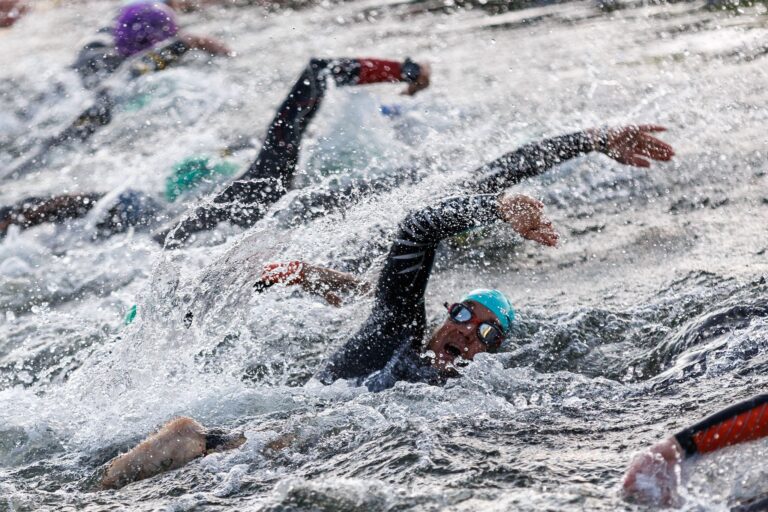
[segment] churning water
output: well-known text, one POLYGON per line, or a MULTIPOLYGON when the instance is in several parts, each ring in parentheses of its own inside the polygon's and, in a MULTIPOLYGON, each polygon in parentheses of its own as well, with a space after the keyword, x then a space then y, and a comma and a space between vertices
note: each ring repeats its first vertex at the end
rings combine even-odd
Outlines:
MULTIPOLYGON (((423 180, 303 224, 275 215, 247 231, 226 225, 182 251, 162 252, 145 232, 130 232, 94 244, 90 217, 58 228, 48 225, 8 236, 0 245, 0 510, 156 510, 612 510, 630 508, 618 495, 620 476, 632 452, 732 402, 765 391, 768 362, 768 179, 766 123, 768 119, 768 18, 761 7, 710 11, 701 1, 660 5, 569 3, 500 12, 495 2, 388 2, 369 0, 270 11, 250 6, 183 15, 189 31, 223 36, 239 55, 227 61, 187 56, 185 65, 124 85, 119 114, 88 143, 58 150, 45 168, 0 186, 0 205, 29 196, 64 192, 113 191, 127 186, 159 195, 174 162, 192 154, 212 154, 241 137, 261 138, 272 113, 310 56, 411 57, 433 63, 433 87, 413 99, 399 96, 396 85, 330 91, 303 147, 299 186, 419 164, 423 180), (442 321, 441 304, 478 285, 499 287, 515 300, 521 321, 501 354, 481 356, 445 387, 402 383, 378 395, 342 383, 320 388, 303 386, 316 368, 365 319, 371 303, 366 298, 337 309, 285 287, 254 295, 251 285, 264 262, 300 258, 376 278, 390 232, 406 211, 453 191, 452 184, 482 163, 527 142, 587 127, 633 123, 663 123, 676 160, 644 170, 625 167, 597 154, 578 159, 517 188, 542 198, 563 239, 557 250, 521 242, 502 226, 444 245, 428 290, 428 314, 435 325, 442 321), (93 491, 92 476, 101 465, 175 415, 191 415, 207 425, 243 429, 249 439, 241 450, 205 457, 182 469, 114 491, 93 491), (264 453, 264 444, 288 432, 297 440, 281 453, 264 453), (379 105, 399 105, 402 114, 393 120, 378 113, 379 105), (138 303, 137 321, 124 327, 123 315, 138 303)), ((93 2, 55 9, 41 1, 37 12, 0 34, 0 165, 62 127, 89 102, 68 66, 82 41, 108 22, 120 1, 93 2)), ((701 459, 687 468, 686 509, 727 511, 735 502, 768 493, 767 443, 758 442, 701 459)), ((289 211, 299 192, 288 195, 273 210, 289 211)), ((255 151, 237 153, 232 160, 245 166, 255 151)))

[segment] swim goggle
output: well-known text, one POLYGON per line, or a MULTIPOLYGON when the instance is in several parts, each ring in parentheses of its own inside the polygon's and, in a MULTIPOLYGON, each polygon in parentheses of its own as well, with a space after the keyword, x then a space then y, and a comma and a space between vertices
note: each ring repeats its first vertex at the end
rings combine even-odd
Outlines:
POLYGON ((504 337, 502 330, 496 325, 492 323, 472 321, 474 315, 471 309, 463 303, 456 303, 449 306, 447 302, 444 304, 448 311, 450 319, 454 322, 460 324, 470 323, 477 324, 476 336, 484 344, 488 346, 492 346, 500 344, 504 337))

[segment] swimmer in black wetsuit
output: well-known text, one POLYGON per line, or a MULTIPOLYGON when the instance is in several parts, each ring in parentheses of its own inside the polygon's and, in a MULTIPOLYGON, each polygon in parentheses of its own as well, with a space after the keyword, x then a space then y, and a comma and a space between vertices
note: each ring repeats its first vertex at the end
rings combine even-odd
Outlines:
MULTIPOLYGON (((556 245, 558 237, 551 224, 543 215, 541 203, 527 196, 483 194, 472 196, 449 198, 435 205, 410 214, 401 224, 376 289, 376 301, 368 321, 330 360, 317 376, 321 382, 328 384, 337 379, 354 379, 375 392, 391 387, 396 380, 439 382, 455 374, 459 361, 470 360, 478 353, 498 350, 514 318, 514 311, 505 296, 496 290, 475 290, 450 307, 448 319, 425 343, 426 319, 424 295, 438 244, 442 239, 475 227, 501 221, 508 222, 521 236, 548 246, 556 245)), ((169 423, 157 434, 108 464, 102 476, 101 486, 113 488, 175 468, 208 453, 204 428, 189 418, 180 418, 169 423)), ((302 268, 289 266, 286 270, 271 268, 262 279, 262 285, 284 282, 296 284, 303 282, 320 291, 330 287, 335 292, 360 286, 353 277, 336 272, 324 270, 311 271, 309 278, 302 268)), ((244 442, 244 437, 232 434, 220 449, 235 448, 244 442)))
MULTIPOLYGON (((267 139, 257 159, 242 177, 252 177, 255 173, 270 179, 260 180, 252 190, 253 181, 236 181, 218 197, 237 198, 248 197, 249 191, 266 193, 267 202, 278 199, 285 191, 277 186, 291 181, 297 162, 301 140, 307 126, 321 105, 328 78, 332 78, 339 85, 359 85, 383 82, 408 82, 406 94, 413 94, 429 86, 429 67, 408 60, 404 63, 375 59, 344 59, 332 60, 312 59, 308 67, 288 94, 267 131, 267 139)), ((46 222, 59 222, 83 216, 106 194, 84 193, 41 198, 27 198, 10 207, 0 208, 0 238, 4 235, 11 224, 24 229, 46 222)), ((108 206, 106 217, 96 225, 99 238, 126 231, 130 226, 140 229, 156 227, 164 209, 160 200, 138 191, 128 190, 115 197, 114 205, 108 206)), ((236 222, 240 219, 246 223, 263 214, 261 202, 232 211, 229 219, 236 222)), ((206 211, 200 218, 212 223, 220 214, 223 218, 230 214, 229 205, 221 207, 201 208, 197 212, 206 211)), ((196 230, 196 220, 186 220, 173 233, 190 233, 196 230)), ((157 238, 164 240, 167 229, 157 238)))
MULTIPOLYGON (((677 488, 680 483, 680 466, 682 462, 698 454, 707 454, 729 446, 752 441, 768 436, 768 394, 762 394, 724 409, 656 444, 633 459, 624 477, 623 490, 625 497, 634 501, 666 505, 679 504, 677 488)), ((742 510, 768 510, 768 500, 764 500, 760 509, 753 504, 742 508, 742 510)))
POLYGON ((191 214, 155 235, 155 239, 169 248, 177 247, 185 242, 196 232, 213 229, 221 222, 226 220, 241 226, 250 226, 262 218, 270 206, 285 195, 291 185, 298 161, 301 141, 305 131, 317 112, 324 97, 329 77, 338 86, 360 85, 384 82, 404 82, 408 84, 404 94, 413 95, 429 86, 430 80, 429 66, 406 59, 403 63, 376 59, 312 59, 299 78, 278 110, 268 130, 260 152, 247 171, 226 189, 215 197, 212 204, 199 207, 191 214))
MULTIPOLYGON (((214 55, 231 55, 231 50, 223 43, 211 37, 195 35, 180 31, 174 10, 183 6, 177 2, 167 2, 146 0, 131 3, 120 10, 113 26, 101 29, 98 34, 81 49, 75 62, 72 67, 80 76, 85 88, 92 89, 99 85, 131 58, 154 48, 156 51, 147 55, 143 60, 157 69, 163 69, 177 60, 189 50, 198 49, 214 55), (157 46, 164 42, 165 46, 157 46)), ((141 62, 134 62, 137 68, 131 72, 140 74, 141 62)))
MULTIPOLYGON (((329 384, 338 379, 350 379, 374 392, 389 388, 399 381, 439 383, 456 374, 456 369, 479 353, 498 350, 515 317, 512 306, 500 291, 493 290, 475 290, 448 307, 448 319, 429 339, 425 340, 427 324, 424 297, 437 247, 442 240, 473 228, 501 221, 507 222, 522 236, 548 246, 556 246, 557 236, 550 223, 542 215, 543 204, 526 196, 517 195, 501 197, 493 193, 449 198, 435 205, 409 214, 399 227, 376 287, 374 304, 368 320, 330 359, 316 377, 322 383, 329 384)), ((277 283, 301 284, 307 289, 321 293, 335 303, 334 294, 340 291, 354 289, 365 290, 367 286, 350 275, 293 262, 283 267, 267 266, 261 280, 261 286, 277 283)))

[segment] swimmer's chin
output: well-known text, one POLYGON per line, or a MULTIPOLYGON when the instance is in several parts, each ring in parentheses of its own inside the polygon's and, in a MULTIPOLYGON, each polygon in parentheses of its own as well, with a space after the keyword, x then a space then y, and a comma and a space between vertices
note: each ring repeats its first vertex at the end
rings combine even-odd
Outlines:
POLYGON ((458 356, 454 361, 446 361, 437 357, 433 351, 428 351, 422 355, 423 358, 427 358, 431 367, 436 370, 439 376, 443 378, 454 378, 460 376, 459 368, 465 366, 470 362, 458 356))

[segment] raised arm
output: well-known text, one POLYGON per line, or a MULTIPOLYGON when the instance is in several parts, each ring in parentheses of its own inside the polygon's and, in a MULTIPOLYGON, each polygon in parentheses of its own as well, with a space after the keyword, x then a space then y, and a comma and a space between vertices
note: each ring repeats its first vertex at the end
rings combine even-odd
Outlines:
POLYGON ((322 382, 329 383, 337 379, 361 377, 383 368, 401 346, 404 339, 422 339, 426 324, 424 296, 439 241, 472 228, 503 220, 511 224, 524 237, 552 246, 557 243, 557 236, 550 222, 543 217, 541 203, 526 196, 517 195, 502 197, 493 194, 448 198, 437 204, 409 214, 400 226, 376 286, 375 301, 371 315, 361 329, 331 357, 328 364, 317 376, 322 382))
POLYGON ((634 458, 624 477, 623 487, 625 496, 636 501, 666 504, 674 504, 678 498, 677 491, 680 473, 678 469, 681 462, 695 455, 713 452, 732 445, 753 441, 768 436, 768 394, 762 394, 724 409, 656 444, 634 458))
POLYGON ((251 226, 264 216, 268 208, 286 193, 291 184, 299 156, 300 146, 304 133, 320 106, 326 90, 328 79, 332 79, 337 86, 350 86, 386 82, 405 82, 412 85, 404 92, 413 94, 429 85, 429 67, 406 59, 404 63, 375 59, 312 59, 299 78, 281 105, 268 129, 264 143, 256 159, 246 172, 215 198, 212 204, 200 207, 191 215, 186 217, 172 229, 165 229, 154 237, 169 248, 180 246, 195 232, 211 229, 221 221, 228 220, 242 226, 251 226))
POLYGON ((621 163, 643 167, 650 167, 650 162, 643 157, 667 162, 675 155, 672 147, 654 137, 649 133, 664 131, 663 127, 652 125, 642 125, 604 129, 592 129, 561 136, 526 145, 499 158, 477 169, 474 174, 480 179, 464 183, 467 188, 482 193, 495 193, 518 183, 524 179, 536 176, 568 160, 595 151, 602 152, 621 163))

